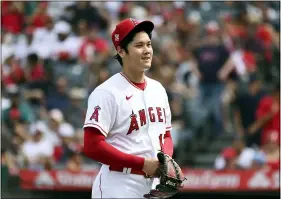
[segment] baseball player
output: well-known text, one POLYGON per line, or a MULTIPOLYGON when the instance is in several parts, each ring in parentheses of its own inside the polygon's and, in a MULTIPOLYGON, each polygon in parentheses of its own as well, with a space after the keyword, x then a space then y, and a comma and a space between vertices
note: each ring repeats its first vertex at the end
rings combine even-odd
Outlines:
POLYGON ((157 153, 161 150, 172 157, 173 153, 173 145, 170 133, 171 127, 171 113, 166 92, 164 87, 160 83, 145 76, 145 71, 151 67, 153 52, 151 40, 151 33, 154 27, 153 23, 149 21, 144 21, 140 22, 134 19, 130 18, 122 21, 118 24, 112 34, 112 40, 117 52, 116 58, 122 66, 122 72, 116 74, 100 85, 90 94, 88 101, 88 105, 86 117, 84 125, 84 153, 89 157, 101 163, 102 166, 94 181, 92 189, 92 198, 141 198, 153 188, 159 179, 154 176, 159 164, 157 157, 157 153))

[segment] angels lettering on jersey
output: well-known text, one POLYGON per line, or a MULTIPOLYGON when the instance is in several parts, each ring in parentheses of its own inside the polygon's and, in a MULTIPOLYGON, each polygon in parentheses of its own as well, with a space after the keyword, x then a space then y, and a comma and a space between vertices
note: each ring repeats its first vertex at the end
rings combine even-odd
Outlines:
MULTIPOLYGON (((125 134, 127 135, 131 134, 134 131, 138 131, 140 127, 141 127, 147 124, 147 119, 149 119, 151 123, 157 122, 164 123, 162 122, 166 123, 166 118, 165 109, 160 107, 149 107, 147 110, 143 109, 139 110, 136 115, 132 109, 132 113, 128 118, 130 121, 130 125, 127 133, 125 134), (139 118, 139 122, 138 124, 138 119, 136 118, 139 118)), ((95 108, 94 106, 94 111, 90 119, 90 120, 94 120, 97 122, 99 122, 99 111, 101 111, 101 110, 100 106, 96 106, 95 108)))
POLYGON ((166 122, 165 109, 163 108, 157 107, 155 108, 151 107, 150 106, 146 112, 145 109, 143 109, 138 111, 138 114, 135 114, 132 110, 132 114, 130 116, 131 122, 130 120, 130 125, 127 135, 132 133, 134 130, 138 131, 140 127, 141 125, 141 127, 147 124, 147 118, 146 113, 148 113, 148 118, 152 123, 155 122, 166 122), (140 124, 140 126, 137 121, 137 117, 139 118, 140 124), (156 116, 157 114, 157 118, 156 116), (163 119, 164 117, 165 119, 163 119))

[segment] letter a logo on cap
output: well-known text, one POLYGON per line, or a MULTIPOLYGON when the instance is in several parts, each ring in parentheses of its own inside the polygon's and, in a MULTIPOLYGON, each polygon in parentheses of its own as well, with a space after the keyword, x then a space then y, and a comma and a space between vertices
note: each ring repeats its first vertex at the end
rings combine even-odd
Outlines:
POLYGON ((115 34, 115 41, 119 41, 119 34, 115 34))
POLYGON ((132 18, 130 18, 130 19, 135 26, 139 23, 139 22, 132 18))

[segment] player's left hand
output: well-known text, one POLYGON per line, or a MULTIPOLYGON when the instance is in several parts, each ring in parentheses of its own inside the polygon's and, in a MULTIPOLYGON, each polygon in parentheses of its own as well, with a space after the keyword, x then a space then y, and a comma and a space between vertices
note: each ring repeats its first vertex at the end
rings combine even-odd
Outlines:
POLYGON ((161 151, 162 152, 159 152, 157 156, 159 160, 160 164, 160 166, 158 170, 160 178, 160 184, 156 185, 156 189, 151 190, 149 193, 144 195, 145 198, 167 198, 171 197, 176 194, 183 185, 183 181, 186 180, 180 167, 179 166, 169 155, 165 154, 161 151))

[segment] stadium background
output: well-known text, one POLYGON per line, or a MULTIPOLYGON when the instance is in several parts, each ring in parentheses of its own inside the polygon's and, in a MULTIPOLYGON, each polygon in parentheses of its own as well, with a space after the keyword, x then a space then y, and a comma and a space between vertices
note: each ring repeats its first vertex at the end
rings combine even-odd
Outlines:
POLYGON ((30 1, 20 2, 1 1, 1 8, 1 168, 1 184, 3 197, 20 197, 57 196, 76 197, 80 196, 90 197, 89 179, 82 191, 81 184, 70 183, 67 187, 54 185, 55 174, 50 172, 62 171, 77 175, 93 171, 99 167, 98 163, 84 157, 81 151, 83 144, 83 133, 82 129, 87 103, 87 97, 94 88, 122 68, 114 58, 115 52, 111 40, 111 32, 119 21, 128 17, 152 20, 155 24, 155 30, 152 37, 154 56, 152 66, 147 75, 161 82, 167 90, 173 115, 173 127, 172 134, 175 146, 175 158, 185 170, 189 181, 185 186, 184 193, 228 192, 265 194, 278 193, 280 180, 279 169, 280 113, 278 100, 280 85, 280 2, 237 2, 233 1, 209 2, 205 1, 173 2, 36 2, 30 1), (272 114, 263 125, 259 125, 268 114, 272 114))

